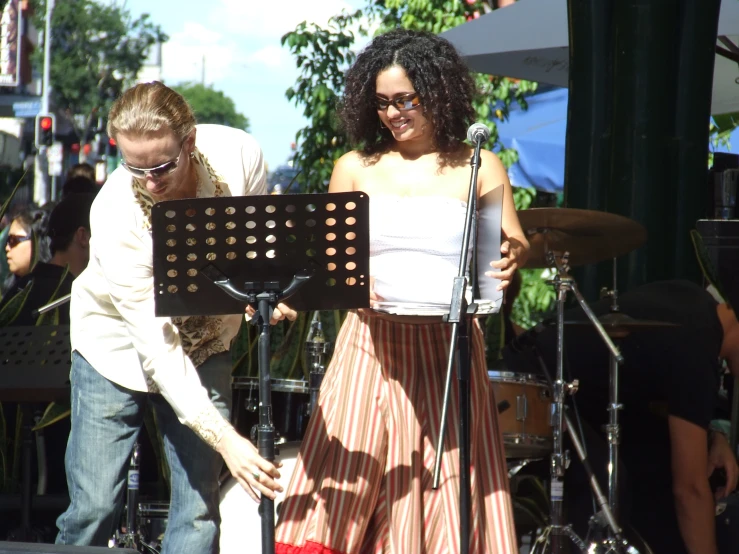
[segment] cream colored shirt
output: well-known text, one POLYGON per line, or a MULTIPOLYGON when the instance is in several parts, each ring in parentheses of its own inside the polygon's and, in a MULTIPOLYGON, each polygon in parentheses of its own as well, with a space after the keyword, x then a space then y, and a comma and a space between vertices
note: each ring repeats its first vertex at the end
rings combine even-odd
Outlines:
MULTIPOLYGON (((88 267, 74 280, 70 308, 72 349, 77 351, 105 378, 130 390, 161 393, 173 408, 180 421, 194 430, 211 446, 215 446, 223 433, 231 425, 216 411, 194 368, 213 354, 226 351, 238 331, 243 314, 213 317, 155 318, 152 246, 150 214, 154 202, 142 183, 136 180, 121 166, 112 173, 94 201, 90 216, 92 234, 88 267)), ((197 197, 232 196, 266 194, 266 176, 261 149, 255 140, 245 132, 217 125, 197 125, 194 162, 198 177, 197 197)))

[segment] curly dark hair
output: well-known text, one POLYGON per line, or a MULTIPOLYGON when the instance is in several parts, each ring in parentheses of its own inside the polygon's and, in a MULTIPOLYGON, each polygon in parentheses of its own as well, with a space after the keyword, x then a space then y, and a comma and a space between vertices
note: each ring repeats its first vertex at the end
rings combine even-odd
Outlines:
POLYGON ((430 33, 403 29, 397 29, 376 37, 358 56, 352 67, 347 71, 344 96, 339 104, 338 112, 349 139, 366 157, 386 152, 394 140, 390 131, 381 124, 377 113, 376 96, 376 78, 380 72, 393 66, 402 67, 420 97, 425 117, 432 122, 434 131, 433 141, 443 163, 450 162, 458 151, 475 116, 472 101, 475 91, 474 81, 466 65, 452 45, 446 40, 430 33))

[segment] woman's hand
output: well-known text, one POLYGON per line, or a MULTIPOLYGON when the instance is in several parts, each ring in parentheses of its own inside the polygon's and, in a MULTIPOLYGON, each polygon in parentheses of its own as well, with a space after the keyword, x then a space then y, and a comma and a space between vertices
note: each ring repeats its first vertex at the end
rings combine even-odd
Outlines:
POLYGON ((255 502, 259 502, 261 494, 273 499, 276 499, 276 492, 282 492, 283 488, 276 480, 281 476, 277 468, 282 466, 282 463, 273 464, 260 456, 256 448, 250 441, 238 434, 237 430, 231 429, 223 435, 216 448, 223 458, 232 474, 247 493, 255 502))
POLYGON ((377 295, 374 289, 375 281, 374 277, 370 276, 370 292, 369 290, 370 308, 375 309, 377 302, 381 302, 385 300, 381 296, 377 295))
MULTIPOLYGON (((277 307, 274 310, 269 323, 273 325, 280 321, 286 319, 290 321, 295 321, 297 317, 297 312, 283 303, 278 303, 277 307)), ((246 307, 245 313, 251 319, 257 311, 250 305, 246 307)))
POLYGON ((489 271, 485 273, 486 276, 500 280, 497 290, 503 290, 509 286, 512 278, 516 270, 525 263, 524 257, 526 253, 526 249, 522 243, 515 238, 511 238, 502 242, 501 249, 502 259, 490 263, 491 267, 501 270, 499 271, 489 271))

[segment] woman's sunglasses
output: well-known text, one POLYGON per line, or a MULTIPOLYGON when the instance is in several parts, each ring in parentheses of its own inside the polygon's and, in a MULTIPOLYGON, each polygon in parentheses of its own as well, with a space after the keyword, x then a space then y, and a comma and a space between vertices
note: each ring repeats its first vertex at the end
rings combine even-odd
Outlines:
POLYGON ((151 178, 158 179, 164 177, 174 172, 177 168, 182 153, 182 149, 184 145, 184 140, 181 145, 179 154, 176 158, 158 166, 150 168, 139 168, 128 165, 124 160, 120 163, 133 177, 144 179, 148 174, 151 178))
POLYGON ((25 235, 27 236, 19 235, 9 234, 6 241, 7 246, 11 249, 15 247, 22 242, 32 239, 32 235, 25 235))
POLYGON ((391 99, 376 97, 377 110, 384 111, 391 105, 399 111, 407 111, 419 107, 421 103, 420 95, 416 92, 412 92, 410 93, 404 94, 391 99))

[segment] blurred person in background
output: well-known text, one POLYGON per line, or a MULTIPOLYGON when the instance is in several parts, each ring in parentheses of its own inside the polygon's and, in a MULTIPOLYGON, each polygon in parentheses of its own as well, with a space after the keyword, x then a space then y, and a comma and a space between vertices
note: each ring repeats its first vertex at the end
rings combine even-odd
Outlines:
POLYGON ((48 226, 49 245, 51 256, 50 263, 62 267, 68 267, 73 277, 78 276, 85 268, 89 260, 89 247, 91 234, 90 225, 90 210, 96 194, 72 193, 62 198, 50 215, 48 226))
POLYGON ((67 173, 66 177, 66 181, 70 180, 77 177, 83 177, 94 183, 96 179, 95 170, 93 166, 87 163, 79 163, 70 167, 67 173))
MULTIPOLYGON (((72 277, 65 274, 66 269, 51 263, 51 254, 49 246, 48 229, 49 213, 42 209, 23 210, 13 218, 5 244, 5 252, 10 274, 6 281, 0 306, 0 313, 7 324, 18 325, 35 325, 38 317, 34 312, 43 305, 70 292, 72 277), (27 295, 21 305, 17 305, 20 301, 22 293, 27 295), (11 313, 3 313, 7 308, 11 313)), ((69 308, 59 310, 59 324, 69 324, 69 308)))

